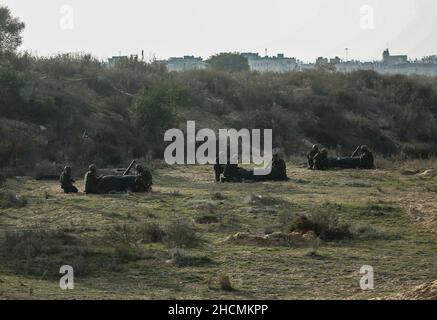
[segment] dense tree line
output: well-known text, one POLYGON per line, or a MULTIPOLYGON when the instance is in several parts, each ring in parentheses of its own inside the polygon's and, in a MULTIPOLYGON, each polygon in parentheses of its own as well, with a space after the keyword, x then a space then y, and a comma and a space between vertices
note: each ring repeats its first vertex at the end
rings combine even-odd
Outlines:
MULTIPOLYGON (((159 158, 163 156, 165 130, 174 127, 185 128, 186 120, 196 120, 198 127, 219 128, 273 128, 274 144, 290 155, 303 154, 311 144, 318 143, 341 155, 347 155, 359 144, 366 144, 382 156, 426 157, 435 155, 437 136, 437 83, 436 78, 395 76, 385 76, 368 71, 343 74, 320 70, 282 74, 249 72, 245 66, 239 71, 228 72, 219 67, 179 73, 169 73, 163 65, 157 62, 148 63, 129 59, 110 67, 88 55, 67 54, 43 58, 13 52, 22 40, 17 36, 6 37, 0 33, 7 43, 1 45, 0 56, 0 167, 31 167, 41 161, 83 164, 94 162, 100 166, 124 164, 131 158, 148 157, 159 158)), ((19 33, 21 23, 12 19, 17 26, 12 31, 19 33)), ((219 59, 216 66, 224 62, 219 59)))

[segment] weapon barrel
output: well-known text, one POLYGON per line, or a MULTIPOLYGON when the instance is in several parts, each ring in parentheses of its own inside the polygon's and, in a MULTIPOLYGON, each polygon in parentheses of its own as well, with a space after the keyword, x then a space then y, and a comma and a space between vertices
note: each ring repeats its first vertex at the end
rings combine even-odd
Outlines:
POLYGON ((353 158, 354 157, 358 154, 360 147, 361 146, 358 146, 353 153, 351 157, 353 158))
POLYGON ((128 175, 130 171, 134 165, 136 161, 134 160, 132 160, 132 161, 126 170, 124 171, 123 176, 124 176, 128 175))

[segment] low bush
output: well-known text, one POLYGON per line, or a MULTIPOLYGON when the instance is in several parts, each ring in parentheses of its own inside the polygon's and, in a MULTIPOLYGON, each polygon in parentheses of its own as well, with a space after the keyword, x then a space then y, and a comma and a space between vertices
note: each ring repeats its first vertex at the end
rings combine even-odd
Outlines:
POLYGON ((291 224, 290 229, 291 232, 297 232, 306 233, 312 230, 321 240, 339 240, 353 237, 350 229, 350 225, 346 223, 340 222, 338 217, 335 213, 329 212, 313 212, 307 215, 299 215, 294 218, 291 224))
POLYGON ((17 194, 10 192, 0 192, 0 208, 21 208, 25 207, 28 203, 28 201, 26 197, 25 196, 21 196, 17 194))
POLYGON ((7 259, 5 263, 10 268, 15 271, 40 277, 44 275, 50 278, 59 277, 59 270, 62 265, 69 265, 73 267, 76 275, 82 275, 89 274, 95 265, 87 261, 87 257, 90 253, 87 247, 77 239, 65 232, 60 231, 29 230, 18 232, 7 232, 0 249, 3 256, 7 259))
POLYGON ((171 258, 174 264, 179 267, 183 267, 204 266, 209 264, 213 262, 212 261, 209 257, 205 256, 196 256, 190 255, 183 251, 179 249, 176 249, 171 252, 171 258))
POLYGON ((194 226, 191 222, 184 219, 178 219, 170 222, 166 230, 166 241, 169 246, 178 248, 183 247, 194 247, 200 244, 200 238, 197 233, 194 226))

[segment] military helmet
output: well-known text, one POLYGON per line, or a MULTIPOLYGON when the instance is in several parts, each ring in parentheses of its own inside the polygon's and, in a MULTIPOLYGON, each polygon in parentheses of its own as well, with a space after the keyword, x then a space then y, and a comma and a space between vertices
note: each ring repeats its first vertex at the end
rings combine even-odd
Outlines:
POLYGON ((313 150, 318 150, 318 148, 319 148, 317 144, 314 144, 312 147, 313 150))
POLYGON ((363 145, 359 148, 363 151, 368 151, 368 147, 365 145, 363 145))
POLYGON ((279 154, 281 150, 279 147, 276 147, 272 149, 272 154, 273 156, 278 155, 279 155, 279 154))

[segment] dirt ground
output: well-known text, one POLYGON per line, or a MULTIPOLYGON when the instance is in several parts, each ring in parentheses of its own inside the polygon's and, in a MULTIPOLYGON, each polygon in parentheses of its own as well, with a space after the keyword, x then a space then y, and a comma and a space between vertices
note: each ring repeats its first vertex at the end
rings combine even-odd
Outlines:
MULTIPOLYGON (((57 181, 37 181, 29 178, 9 179, 0 189, 1 194, 14 194, 14 199, 5 200, 0 209, 0 299, 287 299, 435 299, 435 281, 437 277, 437 176, 419 174, 437 165, 437 161, 403 163, 401 167, 365 171, 351 170, 315 172, 295 163, 287 163, 289 181, 236 184, 216 184, 211 166, 182 166, 154 170, 154 188, 151 194, 86 195, 82 193, 70 195, 61 194, 57 181), (328 238, 324 239, 316 237, 302 243, 295 242, 304 235, 293 234, 289 228, 297 215, 311 216, 316 213, 336 217, 335 223, 348 224, 352 233, 348 237, 328 238), (61 264, 74 267, 75 286, 73 290, 62 290, 59 286, 61 264), (374 269, 374 289, 361 290, 360 279, 365 275, 359 272, 365 264, 374 269), (220 282, 224 277, 230 280, 233 290, 222 290, 220 282), (251 237, 257 241, 228 241, 234 237, 251 237), (185 220, 182 226, 171 222, 185 220)), ((78 189, 83 191, 83 180, 78 180, 78 189)))

